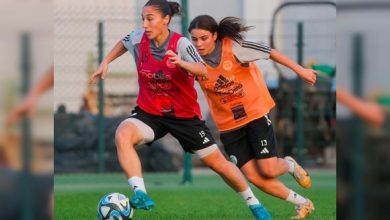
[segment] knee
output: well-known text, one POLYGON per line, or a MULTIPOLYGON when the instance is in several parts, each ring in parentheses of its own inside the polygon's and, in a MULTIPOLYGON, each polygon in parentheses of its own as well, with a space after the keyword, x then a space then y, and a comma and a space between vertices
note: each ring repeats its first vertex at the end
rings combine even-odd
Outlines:
POLYGON ((135 133, 135 126, 128 122, 122 122, 118 127, 116 130, 115 136, 115 140, 117 147, 124 146, 120 144, 119 143, 131 142, 130 143, 134 144, 138 142, 135 133))

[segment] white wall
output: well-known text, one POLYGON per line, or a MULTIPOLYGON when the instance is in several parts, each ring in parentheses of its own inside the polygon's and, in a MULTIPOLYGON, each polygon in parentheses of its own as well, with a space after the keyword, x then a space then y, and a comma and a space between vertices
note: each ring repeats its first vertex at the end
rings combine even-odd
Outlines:
POLYGON ((227 16, 234 16, 241 17, 243 14, 243 7, 242 9, 243 1, 241 0, 225 0, 221 1, 215 0, 189 0, 189 16, 190 20, 194 18, 199 15, 207 14, 212 16, 213 17, 218 21, 227 16))

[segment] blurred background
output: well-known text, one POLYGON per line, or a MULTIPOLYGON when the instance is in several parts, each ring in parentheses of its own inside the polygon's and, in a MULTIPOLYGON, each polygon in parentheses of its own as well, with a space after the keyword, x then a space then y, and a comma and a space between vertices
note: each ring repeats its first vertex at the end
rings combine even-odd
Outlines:
POLYGON ((54 157, 53 142, 54 127, 53 118, 53 92, 44 93, 37 101, 35 114, 29 118, 22 114, 15 114, 20 117, 12 123, 7 123, 9 117, 24 101, 34 86, 46 74, 53 62, 53 35, 52 0, 29 0, 21 2, 0 0, 0 113, 0 208, 0 219, 50 219, 51 213, 50 204, 53 188, 54 157))
MULTIPOLYGON (((109 65, 108 78, 96 85, 88 85, 88 79, 98 66, 101 59, 120 40, 135 28, 142 28, 141 19, 142 8, 147 1, 105 0, 56 0, 54 6, 54 56, 55 72, 54 105, 55 186, 56 196, 56 215, 61 216, 67 215, 66 211, 67 203, 80 198, 80 192, 93 191, 98 193, 93 195, 96 201, 105 191, 119 189, 126 193, 126 182, 117 159, 114 137, 115 131, 120 122, 129 116, 135 105, 138 90, 136 67, 132 57, 127 53, 109 65), (121 179, 121 189, 113 180, 121 179), (115 172, 119 176, 110 176, 115 172), (87 190, 84 185, 91 187, 87 190)), ((335 209, 336 131, 336 99, 335 95, 336 53, 336 9, 334 1, 324 1, 240 0, 223 0, 223 7, 220 0, 182 0, 183 15, 172 18, 170 29, 186 35, 189 22, 199 14, 209 14, 218 21, 227 16, 240 17, 246 25, 255 26, 245 36, 247 40, 267 43, 302 65, 320 72, 316 86, 309 87, 295 77, 294 73, 267 60, 257 62, 263 73, 269 89, 277 104, 271 114, 278 141, 278 151, 280 156, 292 155, 312 173, 315 179, 320 178, 318 187, 320 194, 327 194, 330 208, 323 210, 325 219, 335 219, 335 209)), ((146 178, 146 187, 162 187, 169 182, 175 181, 174 188, 183 183, 192 183, 196 185, 202 178, 197 175, 204 172, 203 167, 197 157, 185 156, 179 144, 172 136, 168 135, 150 146, 138 146, 138 151, 146 178), (156 174, 169 172, 175 177, 170 181, 166 178, 156 180, 156 174)), ((197 87, 203 115, 215 138, 219 143, 219 135, 211 118, 201 90, 197 87)), ((205 184, 212 190, 216 190, 213 186, 205 184)))
POLYGON ((389 219, 390 213, 388 206, 390 202, 390 174, 388 158, 390 154, 390 125, 389 121, 390 107, 390 78, 388 72, 388 55, 389 45, 388 40, 390 36, 389 25, 389 19, 390 5, 388 1, 353 1, 339 0, 337 10, 337 66, 338 70, 337 79, 338 90, 337 119, 337 206, 337 219, 389 219))

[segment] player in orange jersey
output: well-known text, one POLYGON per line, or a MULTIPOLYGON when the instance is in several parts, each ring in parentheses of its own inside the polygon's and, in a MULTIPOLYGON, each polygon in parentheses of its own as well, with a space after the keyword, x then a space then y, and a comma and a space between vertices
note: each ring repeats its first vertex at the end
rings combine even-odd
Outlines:
POLYGON ((250 27, 243 26, 238 18, 232 17, 226 17, 218 24, 211 16, 202 15, 195 18, 190 24, 189 29, 193 43, 206 63, 208 75, 197 78, 207 100, 211 114, 221 134, 221 140, 229 157, 240 169, 249 180, 260 189, 274 196, 288 201, 296 205, 297 214, 292 219, 303 219, 314 209, 313 203, 285 186, 277 177, 289 172, 303 188, 310 188, 311 180, 307 172, 291 157, 277 158, 276 143, 271 121, 267 115, 275 104, 262 77, 262 73, 253 61, 269 58, 292 69, 301 78, 311 85, 316 83, 316 72, 311 69, 306 69, 297 64, 279 52, 265 45, 243 40, 241 33, 247 31, 250 27))

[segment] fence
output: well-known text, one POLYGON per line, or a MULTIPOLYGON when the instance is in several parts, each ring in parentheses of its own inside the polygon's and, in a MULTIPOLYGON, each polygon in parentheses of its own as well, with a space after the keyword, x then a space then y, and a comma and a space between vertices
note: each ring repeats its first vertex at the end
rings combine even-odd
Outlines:
POLYGON ((309 68, 314 68, 325 65, 332 71, 326 73, 321 70, 315 87, 310 87, 303 84, 302 80, 296 78, 296 74, 289 69, 277 63, 273 63, 273 67, 277 71, 279 78, 279 88, 275 92, 275 98, 279 106, 276 118, 280 126, 276 130, 285 154, 295 153, 299 161, 306 164, 313 163, 321 164, 331 159, 324 156, 325 148, 335 148, 335 93, 334 89, 335 59, 335 12, 335 3, 328 1, 295 1, 281 4, 274 12, 271 23, 270 45, 293 59, 298 63, 309 68))
MULTIPOLYGON (((95 9, 81 9, 73 11, 71 16, 65 10, 57 12, 56 25, 56 44, 55 48, 56 76, 56 97, 55 106, 60 107, 56 119, 56 167, 58 172, 87 171, 96 171, 101 158, 106 158, 105 166, 100 165, 100 171, 106 167, 110 170, 119 170, 115 157, 114 132, 117 124, 130 113, 135 104, 135 98, 137 94, 137 79, 134 62, 128 55, 122 57, 110 65, 108 76, 104 83, 104 98, 105 128, 104 141, 106 145, 104 153, 98 154, 97 128, 92 126, 97 122, 98 102, 98 88, 87 84, 88 76, 97 68, 99 21, 103 27, 103 53, 107 54, 114 44, 123 37, 131 30, 140 26, 136 16, 128 16, 132 13, 122 14, 123 18, 100 17, 95 9), (76 167, 65 167, 66 161, 77 157, 82 158, 83 161, 71 163, 76 167), (64 144, 66 134, 75 140, 64 144), (89 140, 83 140, 82 135, 91 135, 89 140), (75 121, 82 120, 84 125, 75 121)), ((316 58, 318 63, 324 63, 334 66, 335 62, 335 45, 334 32, 318 32, 318 26, 328 26, 330 31, 334 29, 335 19, 334 12, 327 11, 320 17, 314 18, 317 13, 315 9, 311 9, 310 16, 298 20, 292 18, 296 12, 292 11, 277 20, 279 26, 275 34, 276 48, 286 54, 293 59, 297 58, 295 54, 297 50, 295 46, 297 34, 296 27, 298 21, 303 22, 304 32, 302 32, 305 55, 302 60, 303 64, 312 59, 316 58), (321 43, 315 40, 320 39, 321 43)), ((331 81, 322 80, 319 86, 312 88, 305 88, 305 102, 303 118, 308 122, 309 126, 305 128, 304 134, 307 138, 304 144, 305 152, 303 156, 306 163, 317 164, 322 164, 324 160, 324 147, 334 146, 334 104, 327 106, 329 102, 334 103, 334 91, 331 91, 331 81)), ((280 77, 270 61, 258 61, 260 66, 270 86, 271 91, 278 104, 275 114, 275 127, 283 154, 295 153, 295 123, 294 112, 296 108, 293 95, 295 83, 291 76, 280 77), (272 82, 276 82, 276 87, 271 87, 272 82)), ((173 165, 183 166, 179 148, 178 142, 169 138, 164 138, 162 144, 173 160, 173 165)), ((176 31, 182 32, 179 18, 174 18, 171 23, 172 29, 176 31)), ((249 25, 264 25, 272 21, 268 20, 257 20, 245 21, 249 25)), ((246 37, 251 40, 266 40, 268 36, 253 35, 250 31, 246 37)), ((129 6, 126 10, 134 13, 138 10, 129 6)), ((205 102, 200 99, 203 109, 207 108, 205 102)), ((205 118, 210 119, 205 109, 205 118)), ((212 124, 212 120, 208 120, 208 124, 212 124)))

